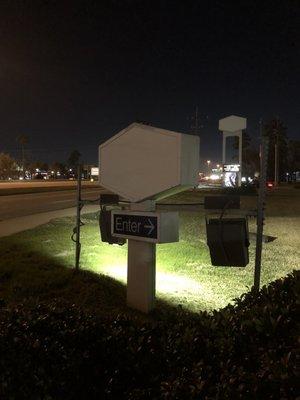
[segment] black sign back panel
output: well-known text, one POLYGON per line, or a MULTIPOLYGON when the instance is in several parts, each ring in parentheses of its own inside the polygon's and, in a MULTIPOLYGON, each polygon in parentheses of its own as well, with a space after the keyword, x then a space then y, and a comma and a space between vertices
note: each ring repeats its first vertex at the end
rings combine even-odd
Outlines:
POLYGON ((130 236, 143 237, 151 239, 158 239, 157 219, 158 220, 157 216, 130 215, 122 214, 113 214, 113 233, 116 234, 130 236))

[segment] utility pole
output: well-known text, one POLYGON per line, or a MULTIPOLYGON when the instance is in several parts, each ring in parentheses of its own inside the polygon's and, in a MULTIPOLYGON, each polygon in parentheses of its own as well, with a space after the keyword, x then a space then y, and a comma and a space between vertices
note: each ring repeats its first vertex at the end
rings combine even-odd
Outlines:
MULTIPOLYGON (((276 141, 275 146, 275 150, 274 148, 275 154, 275 158, 274 156, 275 160, 274 173, 274 184, 276 188, 278 185, 278 145, 276 141)), ((277 139, 276 140, 277 142, 277 139)))
POLYGON ((198 112, 198 106, 196 106, 195 117, 195 135, 199 135, 199 127, 198 112))
POLYGON ((199 118, 198 113, 198 106, 196 106, 195 112, 195 116, 191 119, 194 120, 194 125, 192 122, 191 129, 191 130, 194 135, 199 136, 200 134, 199 118))
POLYGON ((274 129, 275 137, 274 156, 274 183, 275 187, 277 187, 279 183, 279 159, 278 155, 279 145, 279 134, 278 119, 276 119, 276 128, 274 129))
MULTIPOLYGON (((200 121, 198 109, 198 106, 196 106, 195 113, 193 117, 191 119, 191 124, 190 129, 191 133, 200 138, 200 128, 204 127, 201 124, 200 126, 200 121)), ((200 145, 199 147, 199 170, 200 168, 201 161, 200 152, 200 145)))
POLYGON ((76 241, 75 239, 76 245, 75 266, 75 271, 78 271, 79 269, 80 254, 81 248, 80 238, 81 216, 82 203, 81 198, 81 188, 82 170, 82 166, 78 163, 77 170, 77 183, 76 202, 77 206, 76 221, 76 229, 75 227, 76 241))
POLYGON ((257 224, 256 247, 255 261, 254 278, 254 288, 255 292, 258 292, 260 288, 261 264, 262 246, 263 237, 264 215, 265 207, 266 185, 267 162, 268 158, 268 148, 269 142, 267 137, 262 135, 262 121, 260 121, 260 135, 261 139, 260 156, 260 172, 259 187, 257 207, 257 224))

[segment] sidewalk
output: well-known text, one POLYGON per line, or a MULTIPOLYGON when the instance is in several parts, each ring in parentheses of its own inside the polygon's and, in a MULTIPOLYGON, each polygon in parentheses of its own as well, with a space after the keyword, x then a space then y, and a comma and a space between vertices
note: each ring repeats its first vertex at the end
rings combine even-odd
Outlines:
MULTIPOLYGON (((16 233, 31 229, 49 222, 52 219, 56 218, 60 218, 68 216, 76 216, 76 207, 60 210, 50 211, 45 213, 41 213, 15 218, 8 219, 0 222, 0 237, 8 236, 16 233)), ((81 213, 84 214, 99 211, 99 205, 87 205, 82 209, 81 213)))

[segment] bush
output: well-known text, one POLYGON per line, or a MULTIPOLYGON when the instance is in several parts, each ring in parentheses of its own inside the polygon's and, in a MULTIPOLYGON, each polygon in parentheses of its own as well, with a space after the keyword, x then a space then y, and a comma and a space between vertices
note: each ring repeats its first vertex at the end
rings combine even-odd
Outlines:
POLYGON ((179 309, 175 312, 154 312, 154 321, 148 322, 121 313, 117 318, 101 317, 89 314, 78 307, 58 299, 32 308, 22 305, 9 307, 2 303, 0 326, 0 399, 188 399, 296 399, 296 338, 299 332, 296 315, 296 307, 299 300, 300 272, 295 272, 284 279, 278 280, 263 288, 257 296, 253 291, 236 300, 235 305, 209 315, 205 311, 198 314, 188 314, 179 309))

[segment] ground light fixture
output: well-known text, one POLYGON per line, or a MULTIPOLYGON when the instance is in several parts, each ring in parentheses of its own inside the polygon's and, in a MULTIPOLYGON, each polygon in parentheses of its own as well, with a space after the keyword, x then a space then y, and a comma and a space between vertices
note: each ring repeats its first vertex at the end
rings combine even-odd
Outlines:
POLYGON ((210 251, 211 261, 213 266, 228 266, 245 267, 249 262, 249 253, 248 249, 250 244, 249 239, 248 223, 246 218, 223 218, 211 218, 206 220, 207 243, 210 251))
POLYGON ((111 227, 111 213, 112 213, 111 209, 107 209, 107 207, 111 207, 110 208, 118 206, 119 202, 119 196, 114 194, 101 194, 99 201, 100 206, 99 223, 100 233, 102 242, 106 242, 110 244, 124 245, 127 241, 125 239, 112 236, 111 227))
POLYGON ((99 216, 99 224, 102 242, 106 242, 110 244, 124 245, 126 243, 126 239, 125 239, 118 237, 112 236, 111 231, 111 216, 112 212, 111 210, 107 210, 104 205, 104 207, 102 207, 99 216))
POLYGON ((223 217, 226 211, 233 209, 233 210, 240 209, 240 196, 224 195, 222 196, 205 196, 204 208, 212 212, 217 212, 221 215, 217 217, 206 216, 206 224, 207 244, 209 248, 211 260, 213 266, 228 266, 245 267, 249 262, 249 253, 248 248, 250 243, 249 240, 249 233, 247 217, 239 218, 235 217, 227 218, 223 217))

